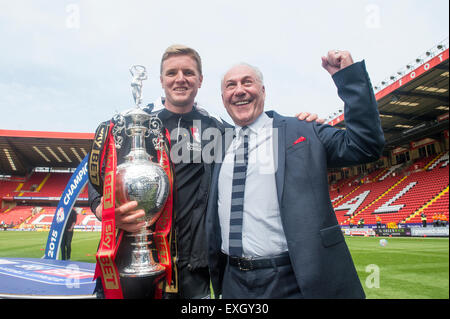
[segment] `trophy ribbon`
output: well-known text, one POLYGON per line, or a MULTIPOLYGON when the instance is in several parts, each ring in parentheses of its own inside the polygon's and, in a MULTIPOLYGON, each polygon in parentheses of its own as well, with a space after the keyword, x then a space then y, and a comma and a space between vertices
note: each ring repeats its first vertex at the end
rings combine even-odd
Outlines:
MULTIPOLYGON (((172 281, 172 264, 170 250, 170 244, 168 239, 168 235, 171 229, 172 223, 173 199, 173 174, 169 160, 167 147, 165 143, 159 144, 164 146, 157 150, 158 159, 169 178, 169 185, 170 183, 168 198, 160 217, 156 223, 155 228, 154 239, 158 255, 159 263, 165 267, 166 282, 169 286, 172 281)), ((169 132, 166 129, 166 138, 169 132)), ((166 139, 170 142, 170 137, 166 139)))
POLYGON ((103 285, 105 296, 108 299, 123 299, 118 269, 115 263, 115 258, 121 237, 121 233, 116 242, 115 209, 115 184, 117 161, 114 139, 110 131, 115 124, 111 123, 107 140, 107 152, 103 190, 102 230, 99 248, 96 257, 97 262, 96 274, 100 275, 103 285))
POLYGON ((102 194, 103 186, 103 180, 101 176, 101 169, 103 166, 103 161, 105 154, 106 147, 104 147, 106 142, 110 124, 109 122, 105 122, 100 124, 95 133, 95 136, 93 141, 89 158, 88 171, 89 180, 98 193, 102 194))

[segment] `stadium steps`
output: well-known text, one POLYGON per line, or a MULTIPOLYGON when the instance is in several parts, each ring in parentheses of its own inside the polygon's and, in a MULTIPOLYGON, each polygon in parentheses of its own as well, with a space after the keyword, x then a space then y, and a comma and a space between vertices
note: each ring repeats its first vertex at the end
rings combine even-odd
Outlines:
POLYGON ((402 164, 399 164, 392 166, 388 168, 386 172, 379 178, 379 181, 383 181, 385 179, 389 176, 393 174, 396 170, 401 168, 404 165, 402 164))
POLYGON ((21 186, 20 189, 16 189, 16 192, 20 191, 21 192, 25 193, 30 192, 34 192, 37 187, 41 182, 45 176, 47 174, 40 172, 32 172, 34 173, 30 173, 26 178, 25 176, 25 180, 21 186))
POLYGON ((372 179, 372 182, 377 182, 379 178, 385 174, 389 169, 390 168, 386 168, 383 170, 377 175, 372 179))
POLYGON ((448 170, 444 169, 436 169, 432 170, 418 172, 410 175, 410 179, 419 183, 409 192, 395 203, 398 204, 404 204, 405 206, 398 212, 390 215, 394 221, 398 223, 414 213, 440 193, 444 189, 449 185, 448 178, 448 170))
POLYGON ((444 155, 444 153, 441 153, 439 154, 426 164, 423 169, 424 171, 428 170, 428 169, 430 166, 444 155))
POLYGON ((45 184, 51 175, 49 172, 44 178, 37 188, 36 187, 36 192, 39 192, 45 184))
POLYGON ((358 190, 361 186, 362 185, 358 185, 358 186, 351 190, 349 193, 338 200, 337 199, 334 203, 333 201, 333 207, 337 207, 341 203, 348 197, 353 193, 358 190))
MULTIPOLYGON (((449 197, 447 196, 442 196, 433 203, 424 209, 420 214, 424 213, 427 218, 435 215, 438 213, 443 213, 448 219, 449 197)), ((422 222, 421 217, 421 215, 417 215, 409 220, 409 223, 420 223, 422 222)))
POLYGON ((27 217, 23 222, 13 228, 22 229, 27 227, 23 227, 28 224, 28 222, 34 217, 31 215, 27 217))
POLYGON ((4 212, 2 213, 0 218, 7 224, 15 223, 14 224, 14 228, 18 228, 18 224, 23 224, 32 214, 31 209, 32 211, 32 206, 16 206, 8 209, 4 212))
POLYGON ((428 166, 427 170, 431 170, 433 169, 440 164, 442 164, 441 168, 442 167, 445 167, 448 163, 449 159, 449 155, 448 151, 444 153, 442 153, 442 156, 441 156, 432 163, 429 164, 432 164, 428 166))
POLYGON ((49 177, 46 181, 44 185, 42 187, 40 191, 41 196, 57 197, 61 196, 61 195, 71 176, 70 174, 62 173, 51 173, 49 177))
POLYGON ((363 208, 355 213, 354 216, 351 216, 349 217, 343 222, 344 224, 350 221, 351 219, 356 217, 362 213, 367 209, 378 202, 380 200, 386 196, 389 193, 406 179, 409 177, 407 176, 405 176, 402 178, 393 185, 387 190, 363 208))
POLYGON ((34 196, 41 191, 42 187, 43 187, 50 176, 50 173, 36 172, 29 177, 29 178, 22 186, 18 195, 19 196, 34 196))
POLYGON ((11 180, 3 179, 4 180, 0 180, 0 204, 1 206, 4 197, 12 197, 15 191, 19 186, 20 183, 22 183, 22 181, 11 180))
POLYGON ((2 212, 0 213, 5 214, 8 212, 13 208, 9 207, 7 208, 2 212))
POLYGON ((22 188, 24 184, 25 183, 19 183, 16 189, 15 188, 15 192, 20 192, 20 191, 22 188))
POLYGON ((447 194, 449 190, 449 186, 448 186, 437 195, 429 201, 426 203, 412 214, 403 220, 402 222, 407 222, 409 221, 420 214, 428 207, 438 200, 440 198, 446 194, 447 194))
POLYGON ((40 210, 35 213, 31 218, 27 220, 27 225, 31 227, 31 226, 43 226, 39 224, 37 224, 35 225, 35 221, 41 218, 42 215, 51 215, 51 218, 50 216, 45 218, 47 222, 53 220, 53 217, 55 213, 56 208, 54 207, 47 207, 43 206, 45 207, 40 207, 40 210))

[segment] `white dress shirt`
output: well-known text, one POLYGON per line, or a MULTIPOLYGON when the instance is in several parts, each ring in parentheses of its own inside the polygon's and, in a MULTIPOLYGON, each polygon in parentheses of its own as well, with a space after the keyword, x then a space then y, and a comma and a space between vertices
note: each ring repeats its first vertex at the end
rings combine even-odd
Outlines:
MULTIPOLYGON (((274 141, 277 141, 277 135, 272 126, 273 120, 263 113, 249 126, 248 163, 245 187, 242 234, 243 256, 248 257, 267 257, 281 254, 287 250, 287 244, 281 221, 276 187, 275 174, 277 161, 274 157, 278 155, 274 150, 274 141)), ((236 137, 226 152, 219 175, 218 186, 218 209, 222 239, 222 250, 226 255, 229 251, 229 238, 231 199, 233 174, 235 151, 242 142, 242 138, 239 133, 242 127, 236 126, 236 137)))

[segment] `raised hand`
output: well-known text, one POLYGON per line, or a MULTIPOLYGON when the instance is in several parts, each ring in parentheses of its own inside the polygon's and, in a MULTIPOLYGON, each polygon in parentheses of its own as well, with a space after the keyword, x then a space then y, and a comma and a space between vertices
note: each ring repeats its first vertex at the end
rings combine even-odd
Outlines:
POLYGON ((328 52, 327 56, 324 56, 320 59, 322 59, 322 67, 330 73, 330 75, 334 75, 337 71, 341 70, 346 67, 354 63, 350 53, 347 51, 343 51, 333 50, 328 52))

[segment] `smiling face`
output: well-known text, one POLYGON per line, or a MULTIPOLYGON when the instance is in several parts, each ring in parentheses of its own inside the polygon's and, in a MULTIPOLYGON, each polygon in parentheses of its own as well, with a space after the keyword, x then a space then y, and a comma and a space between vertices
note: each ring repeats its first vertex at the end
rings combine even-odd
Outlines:
POLYGON ((185 113, 191 111, 199 88, 201 87, 202 80, 203 78, 199 71, 196 61, 191 57, 187 55, 175 55, 166 59, 162 64, 161 74, 160 78, 162 86, 165 92, 165 107, 170 111, 177 113, 185 113))
POLYGON ((228 113, 235 123, 240 126, 248 125, 254 122, 264 110, 265 93, 265 89, 261 79, 253 68, 247 65, 239 65, 230 69, 225 75, 222 82, 222 99, 225 107, 228 113))

